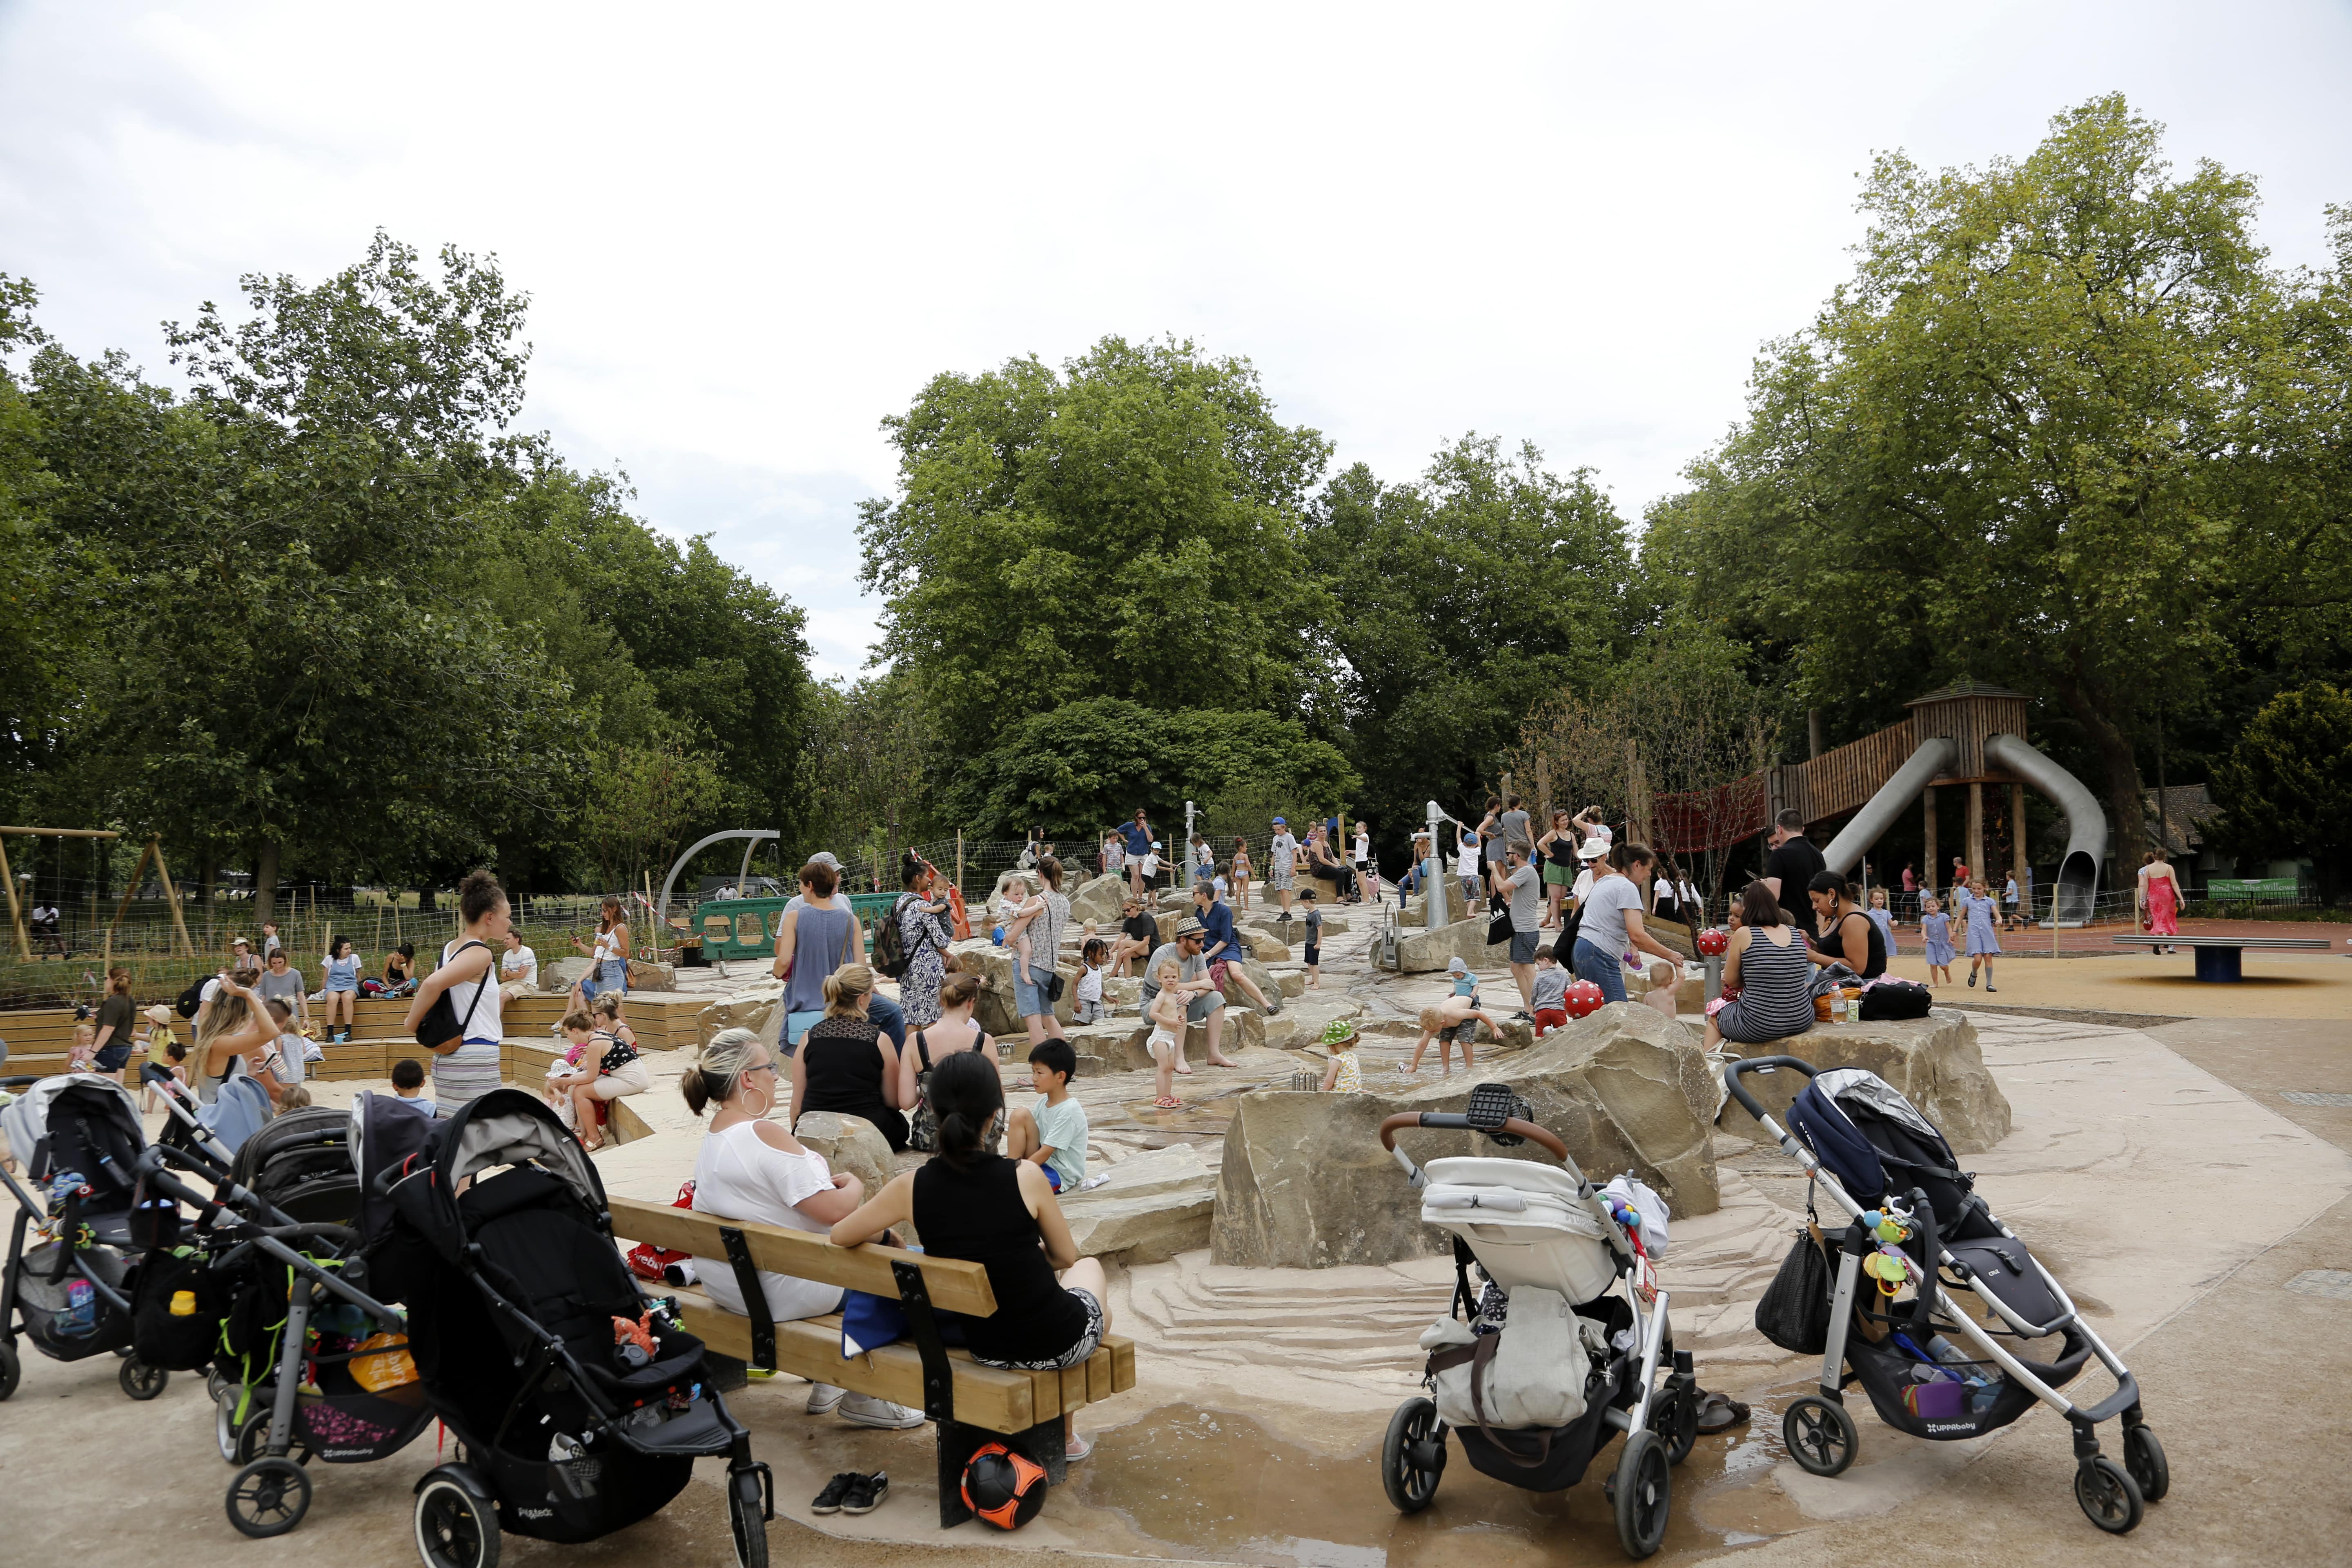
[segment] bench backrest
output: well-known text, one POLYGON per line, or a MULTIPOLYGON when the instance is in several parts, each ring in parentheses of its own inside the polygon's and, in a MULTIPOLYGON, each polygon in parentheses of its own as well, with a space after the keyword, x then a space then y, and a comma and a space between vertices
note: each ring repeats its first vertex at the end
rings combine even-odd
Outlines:
POLYGON ((739 1230, 758 1269, 896 1299, 900 1295, 893 1265, 910 1264, 919 1267, 933 1307, 977 1318, 992 1315, 997 1306, 983 1265, 971 1261, 938 1258, 905 1249, 869 1244, 852 1248, 837 1247, 823 1235, 745 1222, 636 1199, 612 1198, 609 1205, 615 1234, 622 1237, 705 1258, 720 1259, 728 1257, 721 1228, 739 1230))

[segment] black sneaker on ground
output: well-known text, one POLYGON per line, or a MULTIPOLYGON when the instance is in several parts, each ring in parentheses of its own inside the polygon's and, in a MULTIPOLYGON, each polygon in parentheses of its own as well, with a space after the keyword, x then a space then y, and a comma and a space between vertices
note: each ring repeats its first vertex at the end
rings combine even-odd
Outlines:
POLYGON ((841 1472, 835 1475, 812 1502, 812 1512, 822 1515, 840 1512, 854 1489, 866 1487, 868 1479, 856 1472, 841 1472))
POLYGON ((1532 1023, 1534 1018, 1530 1013, 1523 1009, 1516 1012, 1512 1016, 1513 1021, 1525 1021, 1532 1023))
POLYGON ((889 1484, 887 1472, 877 1471, 868 1476, 853 1476, 849 1478, 851 1484, 840 1505, 842 1512, 852 1515, 861 1515, 872 1512, 887 1497, 889 1484))

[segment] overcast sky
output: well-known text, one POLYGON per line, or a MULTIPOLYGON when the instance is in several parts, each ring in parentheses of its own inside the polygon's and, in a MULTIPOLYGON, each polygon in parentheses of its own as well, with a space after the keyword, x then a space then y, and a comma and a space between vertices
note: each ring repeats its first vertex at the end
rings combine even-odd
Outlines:
POLYGON ((1029 352, 1059 363, 1105 334, 1182 336, 1255 361, 1278 405, 1391 480, 1414 475, 1438 443, 1470 429, 1538 443, 1556 468, 1591 467, 1631 519, 1734 419, 1759 342, 1798 327, 1848 268, 1857 176, 1875 149, 1946 165, 2027 152, 2055 110, 2111 89, 2168 125, 2176 163, 2209 156, 2262 180, 2263 237, 2282 262, 2321 262, 2323 204, 2352 201, 2352 0, 2097 4, 1441 6, 602 5, 0 3, 0 268, 39 284, 44 324, 84 356, 115 346, 166 375, 159 328, 257 269, 313 279, 360 257, 376 226, 430 252, 445 242, 490 254, 533 300, 528 427, 546 427, 576 465, 627 470, 650 521, 695 533, 806 608, 822 673, 860 668, 878 607, 857 595, 853 506, 894 476, 877 423, 941 369, 975 371, 1029 352))

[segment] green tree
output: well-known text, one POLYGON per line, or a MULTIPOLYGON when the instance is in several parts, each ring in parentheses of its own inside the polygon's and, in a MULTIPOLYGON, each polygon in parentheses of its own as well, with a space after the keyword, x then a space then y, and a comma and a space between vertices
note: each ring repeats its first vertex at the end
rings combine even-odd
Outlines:
POLYGON ((1337 747, 1309 737, 1297 721, 1265 713, 1201 709, 1162 711, 1113 698, 1095 698, 1066 704, 1013 726, 1001 744, 963 769, 948 798, 949 809, 984 836, 1015 837, 1033 826, 1066 843, 1076 843, 1144 807, 1161 822, 1181 821, 1183 801, 1211 802, 1240 789, 1262 790, 1286 801, 1295 816, 1344 805, 1360 782, 1337 747))
POLYGON ((2242 855, 2268 858, 2313 858, 2325 901, 2333 902, 2347 852, 2352 852, 2352 694, 2335 685, 2316 683, 2277 696, 2255 715, 2230 756, 2214 773, 2211 790, 2224 815, 2206 833, 2217 846, 2242 855))
POLYGON ((488 855, 488 825, 509 811, 553 810, 579 737, 566 727, 565 685, 530 637, 499 624, 470 584, 466 509, 495 483, 512 444, 500 434, 521 394, 520 299, 507 293, 495 269, 445 250, 439 283, 423 276, 414 252, 380 236, 364 261, 309 289, 285 278, 244 280, 252 318, 233 328, 212 305, 170 336, 194 387, 185 403, 142 383, 119 357, 87 364, 47 348, 33 362, 34 394, 76 607, 105 630, 105 659, 88 661, 74 743, 86 801, 186 842, 250 842, 256 858, 257 913, 267 914, 286 846, 333 864, 428 877, 488 855))
POLYGON ((2110 96, 2056 117, 2048 139, 2023 160, 1928 175, 1898 153, 1877 158, 1862 196, 1871 222, 1854 272, 1804 331, 1768 346, 1752 384, 1748 421, 1688 474, 1695 489, 1652 515, 1654 574, 1712 620, 1758 625, 1791 648, 1806 698, 1900 701, 1893 684, 1966 673, 2053 699, 2095 751, 2125 864, 2140 850, 2138 742, 2158 683, 2187 700, 2226 659, 2228 629, 2258 613, 2338 615, 2352 589, 2340 570, 2352 524, 2336 488, 2293 481, 2315 463, 2283 447, 2333 432, 2330 461, 2340 470, 2346 409, 2289 411, 2294 387, 2344 384, 2316 321, 2302 318, 2315 285, 2272 272, 2252 234, 2253 184, 2207 161, 2177 178, 2159 153, 2160 130, 2110 96))
POLYGON ((1282 425, 1246 360, 1207 357, 1189 342, 1130 343, 1110 337, 1056 372, 1031 357, 975 375, 942 374, 922 390, 907 414, 884 420, 900 457, 898 497, 863 504, 864 581, 886 597, 881 653, 922 680, 949 743, 966 755, 985 751, 1007 726, 1066 702, 1103 696, 1160 707, 1243 708, 1294 704, 1306 682, 1298 632, 1313 616, 1318 595, 1304 576, 1297 535, 1307 496, 1321 476, 1330 447, 1316 431, 1282 425))
POLYGON ((1497 784, 1529 713, 1567 689, 1587 688, 1607 678, 1646 616, 1625 526, 1587 469, 1555 475, 1530 444, 1506 457, 1498 440, 1469 435, 1440 450, 1419 482, 1383 487, 1362 464, 1340 473, 1316 501, 1305 542, 1315 575, 1336 586, 1335 603, 1319 630, 1337 676, 1330 730, 1365 782, 1358 810, 1374 823, 1384 849, 1405 849, 1432 797, 1460 813, 1497 784))

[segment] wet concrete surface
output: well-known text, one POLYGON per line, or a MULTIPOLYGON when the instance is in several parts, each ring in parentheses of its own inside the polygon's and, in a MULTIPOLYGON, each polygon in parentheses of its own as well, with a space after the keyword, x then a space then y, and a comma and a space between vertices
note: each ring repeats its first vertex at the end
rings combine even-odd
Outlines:
MULTIPOLYGON (((1328 1452, 1287 1440, 1245 1415, 1175 1405, 1099 1436, 1096 1458, 1074 1473, 1062 1504, 1116 1511, 1140 1535, 1190 1557, 1288 1568, 1433 1568, 1468 1556, 1498 1568, 1622 1557, 1603 1481, 1623 1450, 1614 1439, 1601 1450, 1578 1486, 1538 1494, 1474 1470, 1454 1443, 1436 1497, 1422 1513, 1400 1516, 1386 1499, 1378 1468, 1383 1421, 1350 1420, 1332 1435, 1355 1446, 1328 1452)), ((1660 1563, 1692 1560, 1724 1548, 1766 1541, 1804 1523, 1769 1477, 1782 1457, 1777 1415, 1759 1407, 1748 1426, 1701 1438, 1686 1462, 1673 1472, 1675 1500, 1660 1563)))

